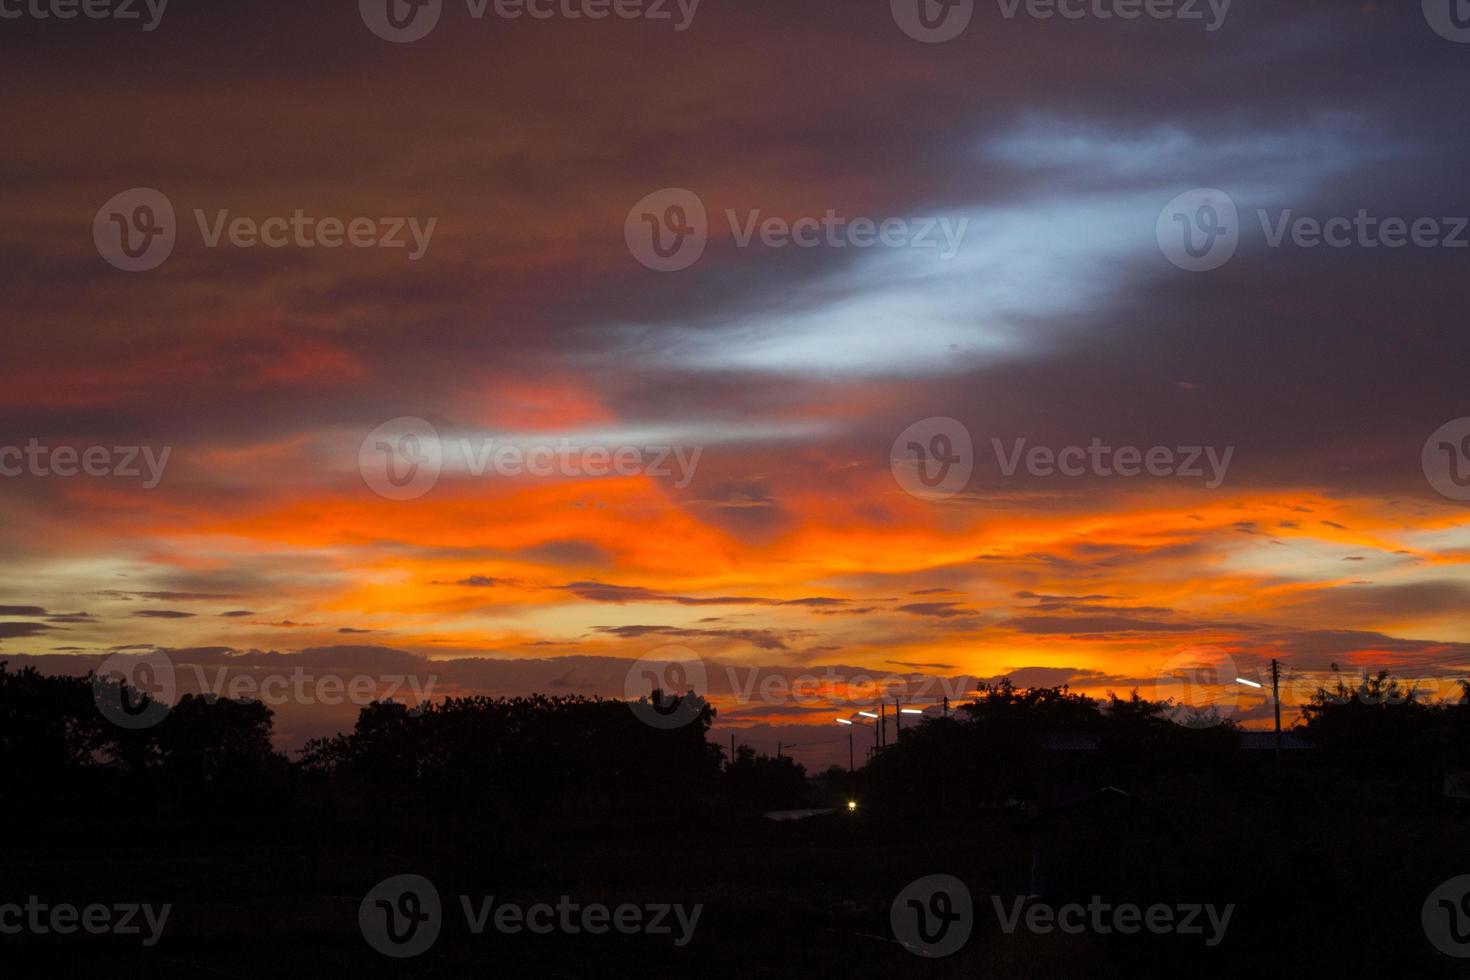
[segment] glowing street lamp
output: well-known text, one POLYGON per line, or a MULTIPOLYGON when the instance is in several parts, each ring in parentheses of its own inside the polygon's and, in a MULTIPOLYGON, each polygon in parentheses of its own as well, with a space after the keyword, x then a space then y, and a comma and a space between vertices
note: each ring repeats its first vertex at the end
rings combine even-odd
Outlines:
MULTIPOLYGON (((849 731, 849 773, 855 772, 853 734, 851 729, 856 726, 873 728, 876 747, 878 735, 877 726, 855 721, 849 718, 839 718, 835 719, 838 724, 848 727, 849 731)), ((878 717, 870 712, 858 712, 857 714, 871 718, 878 717)))

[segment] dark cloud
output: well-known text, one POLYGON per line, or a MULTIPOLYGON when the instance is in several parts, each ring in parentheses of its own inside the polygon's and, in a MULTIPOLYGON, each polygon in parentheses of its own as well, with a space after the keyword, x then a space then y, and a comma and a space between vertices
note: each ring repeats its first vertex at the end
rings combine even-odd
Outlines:
POLYGON ((726 605, 801 606, 819 610, 846 605, 851 600, 829 597, 810 597, 788 600, 741 596, 694 597, 664 593, 640 587, 631 587, 589 581, 570 583, 561 587, 588 601, 620 604, 633 603, 671 603, 689 606, 726 605))
POLYGON ((1459 615, 1470 606, 1470 583, 1453 579, 1438 580, 1392 585, 1361 585, 1315 588, 1297 592, 1278 606, 1275 614, 1283 618, 1324 621, 1361 625, 1421 618, 1459 615))
POLYGON ((45 624, 16 622, 0 622, 0 640, 9 639, 25 638, 40 635, 53 628, 45 624))
POLYGON ((1051 616, 1032 616, 1009 620, 1001 624, 1022 633, 1068 635, 1107 634, 1167 632, 1196 632, 1203 628, 1200 624, 1184 623, 1168 623, 1118 615, 1065 617, 1051 616))
POLYGON ((786 650, 797 633, 773 629, 706 629, 702 630, 665 626, 643 625, 616 626, 594 626, 594 632, 634 639, 650 636, 663 636, 681 639, 715 638, 735 641, 766 650, 786 650))
POLYGON ((925 616, 939 618, 950 618, 970 615, 970 611, 963 608, 958 602, 929 602, 927 603, 912 603, 898 606, 898 611, 920 616, 925 616))
POLYGON ((130 591, 106 590, 96 594, 109 598, 127 600, 136 598, 157 601, 208 601, 246 598, 240 594, 161 591, 130 591))

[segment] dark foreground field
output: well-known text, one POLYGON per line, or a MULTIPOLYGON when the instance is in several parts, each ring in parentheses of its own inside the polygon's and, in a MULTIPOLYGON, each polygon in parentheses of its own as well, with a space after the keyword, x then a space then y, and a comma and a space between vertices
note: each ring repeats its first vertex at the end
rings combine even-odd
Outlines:
POLYGON ((451 699, 415 710, 386 702, 365 707, 351 732, 314 742, 294 760, 271 747, 271 712, 259 703, 185 697, 145 726, 112 722, 108 686, 0 669, 0 750, 5 798, 0 810, 0 976, 142 977, 679 977, 1450 977, 1470 975, 1470 817, 1458 786, 1470 744, 1470 703, 1425 704, 1376 680, 1317 696, 1281 751, 1224 723, 1181 725, 1169 704, 1114 697, 1104 704, 1060 688, 1020 691, 1003 682, 947 715, 907 729, 859 770, 808 774, 790 759, 737 748, 732 759, 705 738, 714 712, 696 697, 624 702, 582 698, 451 699), (768 819, 795 806, 821 813, 793 821, 768 819))
MULTIPOLYGON (((218 811, 204 824, 156 811, 141 821, 124 812, 72 817, 11 835, 0 869, 0 900, 22 902, 33 894, 54 902, 172 904, 166 931, 153 949, 136 937, 4 937, 5 975, 149 977, 380 976, 1032 977, 1466 976, 1463 964, 1432 949, 1420 925, 1420 907, 1436 884, 1470 869, 1465 819, 1447 810, 1410 816, 1395 798, 1356 787, 1329 789, 1314 774, 1265 772, 1227 789, 1210 777, 1134 798, 1123 815, 1088 814, 1067 828, 1079 870, 1066 889, 1082 901, 1235 905, 1222 941, 1207 947, 1208 935, 1003 933, 991 896, 1010 902, 1030 889, 1033 856, 1048 834, 1006 810, 968 820, 897 819, 862 809, 791 822, 709 815, 667 822, 546 827, 424 821, 377 823, 279 820, 248 823, 218 811), (540 902, 703 905, 691 940, 680 948, 669 935, 470 933, 460 896, 529 905, 540 902), (961 878, 974 896, 974 932, 957 954, 941 959, 922 959, 895 941, 889 906, 909 881, 938 872, 961 878), (359 904, 375 883, 404 872, 433 881, 443 900, 443 932, 424 954, 396 961, 371 949, 358 924, 359 904)), ((6 808, 13 813, 27 806, 23 793, 6 808)))

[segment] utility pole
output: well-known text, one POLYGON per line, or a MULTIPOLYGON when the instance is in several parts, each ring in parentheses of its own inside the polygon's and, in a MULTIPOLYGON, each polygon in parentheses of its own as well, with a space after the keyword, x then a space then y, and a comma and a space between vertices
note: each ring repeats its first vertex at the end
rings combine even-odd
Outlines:
POLYGON ((779 761, 782 757, 783 743, 780 741, 778 741, 778 749, 776 759, 779 761))
POLYGON ((947 695, 943 699, 943 716, 947 719, 949 712, 949 699, 947 695))
POLYGON ((1273 658, 1271 663, 1272 686, 1274 707, 1275 725, 1276 757, 1279 765, 1282 749, 1281 715, 1279 693, 1279 661, 1273 658))
POLYGON ((901 706, 901 699, 896 695, 895 703, 896 741, 901 739, 901 717, 902 713, 901 706))
POLYGON ((880 732, 878 741, 880 748, 886 746, 886 702, 880 701, 880 732))
POLYGON ((852 726, 849 726, 849 771, 851 776, 855 772, 854 759, 854 744, 852 726))
POLYGON ((729 764, 734 765, 736 755, 735 750, 735 735, 732 731, 730 735, 730 751, 729 764))

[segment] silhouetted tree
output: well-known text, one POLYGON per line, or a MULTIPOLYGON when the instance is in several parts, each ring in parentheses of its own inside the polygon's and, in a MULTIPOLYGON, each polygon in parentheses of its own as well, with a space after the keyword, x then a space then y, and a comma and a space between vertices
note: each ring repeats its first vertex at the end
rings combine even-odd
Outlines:
POLYGON ((740 810, 753 811, 797 808, 804 803, 807 781, 805 768, 787 756, 777 758, 757 753, 751 746, 742 745, 737 748, 735 758, 725 768, 723 778, 727 796, 732 806, 740 810))

